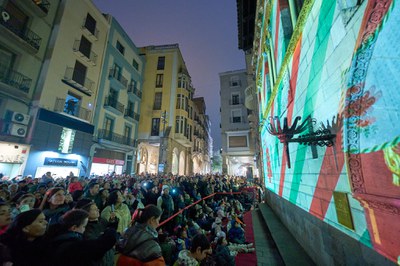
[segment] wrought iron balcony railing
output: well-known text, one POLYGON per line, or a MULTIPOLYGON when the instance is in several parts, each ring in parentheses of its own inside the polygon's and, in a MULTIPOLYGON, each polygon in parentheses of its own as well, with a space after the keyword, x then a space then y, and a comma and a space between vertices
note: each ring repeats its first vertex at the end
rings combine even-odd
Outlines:
POLYGON ((26 93, 28 93, 31 85, 32 79, 16 71, 14 71, 10 68, 0 64, 0 82, 2 82, 11 86, 17 89, 26 93))
POLYGON ((120 144, 131 146, 136 146, 136 141, 133 139, 116 133, 110 130, 103 129, 99 129, 98 132, 98 139, 102 139, 114 142, 120 144))
POLYGON ((39 50, 41 42, 41 37, 27 27, 26 26, 22 27, 21 25, 25 25, 22 21, 18 21, 16 18, 10 19, 10 16, 8 12, 4 8, 0 7, 0 13, 2 14, 2 18, 0 20, 0 24, 16 35, 27 43, 32 47, 37 50, 39 50))
POLYGON ((94 86, 94 82, 86 77, 86 73, 82 71, 80 71, 71 67, 67 67, 66 70, 63 80, 64 82, 68 84, 89 96, 91 96, 93 93, 94 86))
POLYGON ((142 97, 142 91, 139 90, 135 84, 129 84, 128 87, 128 93, 132 93, 136 95, 137 97, 141 99, 142 97))
POLYGON ((121 113, 124 113, 124 105, 118 101, 115 97, 111 97, 109 96, 105 98, 104 106, 106 107, 108 106, 113 108, 117 110, 121 113))
POLYGON ((124 77, 123 76, 118 69, 114 68, 111 68, 109 72, 109 77, 113 78, 117 80, 126 88, 128 85, 128 80, 124 77))
POLYGON ((126 109, 125 112, 125 116, 128 117, 129 117, 137 121, 139 121, 140 117, 140 115, 132 110, 128 109, 126 109))
POLYGON ((68 114, 90 122, 92 111, 88 109, 82 107, 77 103, 72 104, 62 98, 56 98, 56 100, 54 110, 56 112, 62 112, 68 114))
POLYGON ((93 65, 95 65, 97 60, 98 55, 91 50, 87 50, 81 46, 81 40, 75 40, 73 47, 73 51, 76 52, 78 52, 84 56, 88 61, 92 62, 93 65))

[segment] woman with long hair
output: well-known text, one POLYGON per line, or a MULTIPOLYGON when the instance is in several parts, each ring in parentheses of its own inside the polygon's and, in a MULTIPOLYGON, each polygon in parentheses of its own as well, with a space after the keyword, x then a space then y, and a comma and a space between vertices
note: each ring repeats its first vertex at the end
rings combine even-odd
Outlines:
POLYGON ((46 255, 42 252, 46 250, 46 245, 42 237, 45 233, 47 226, 47 222, 42 211, 38 209, 33 209, 21 213, 17 216, 4 234, 0 236, 0 242, 7 246, 7 247, 12 259, 11 259, 14 266, 42 265, 46 265, 46 255))
POLYGON ((158 227, 161 214, 161 210, 156 205, 148 205, 143 209, 137 209, 134 214, 132 220, 132 226, 126 231, 120 244, 121 255, 118 260, 117 265, 120 266, 136 265, 155 266, 164 266, 165 262, 163 257, 161 248, 157 240, 158 236, 156 229, 158 227))
POLYGON ((54 187, 48 190, 47 190, 40 206, 40 209, 42 209, 44 214, 46 217, 46 219, 50 225, 58 223, 59 218, 68 211, 70 210, 70 205, 66 204, 65 195, 65 191, 63 187, 54 187))
POLYGON ((107 205, 101 213, 101 217, 106 220, 108 221, 117 220, 118 222, 117 233, 121 234, 127 229, 131 220, 131 214, 128 206, 124 203, 123 204, 124 199, 120 191, 119 190, 115 190, 109 194, 108 203, 107 205))

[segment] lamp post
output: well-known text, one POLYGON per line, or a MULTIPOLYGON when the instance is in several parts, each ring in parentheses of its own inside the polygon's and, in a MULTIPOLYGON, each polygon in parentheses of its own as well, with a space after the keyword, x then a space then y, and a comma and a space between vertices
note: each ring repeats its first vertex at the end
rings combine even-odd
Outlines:
POLYGON ((166 144, 167 146, 166 139, 166 130, 167 116, 167 112, 164 110, 161 115, 161 121, 163 125, 162 134, 161 138, 160 139, 159 160, 158 161, 158 174, 164 174, 166 165, 166 144))

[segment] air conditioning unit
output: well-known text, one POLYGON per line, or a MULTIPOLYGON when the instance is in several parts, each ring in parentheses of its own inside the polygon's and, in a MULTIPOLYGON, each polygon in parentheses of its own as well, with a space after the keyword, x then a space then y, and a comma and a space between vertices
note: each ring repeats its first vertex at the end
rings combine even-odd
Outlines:
POLYGON ((12 124, 10 128, 9 134, 13 136, 21 137, 25 137, 27 133, 27 127, 26 125, 16 124, 12 124))
POLYGON ((28 125, 30 118, 30 116, 29 115, 17 112, 13 112, 11 118, 11 120, 12 122, 21 124, 28 125))

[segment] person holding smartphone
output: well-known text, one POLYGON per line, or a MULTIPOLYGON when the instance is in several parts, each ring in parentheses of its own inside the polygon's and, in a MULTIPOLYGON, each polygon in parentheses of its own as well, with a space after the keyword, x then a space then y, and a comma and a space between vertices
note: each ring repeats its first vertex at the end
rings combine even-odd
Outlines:
POLYGON ((110 193, 107 205, 101 213, 102 218, 108 221, 112 221, 117 218, 118 222, 117 231, 119 234, 123 234, 123 233, 129 225, 131 220, 131 214, 129 209, 127 205, 123 203, 124 199, 123 196, 119 190, 115 190, 110 193))

